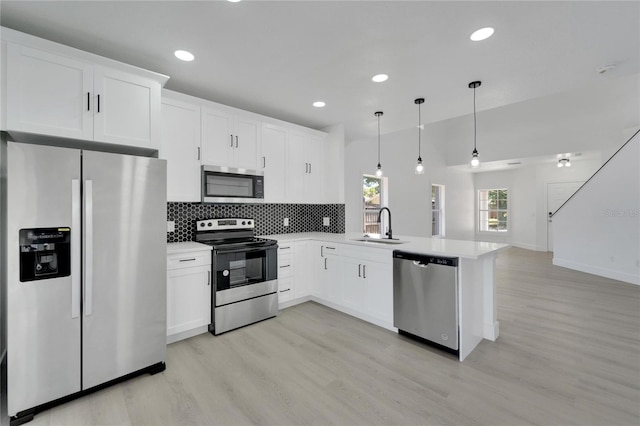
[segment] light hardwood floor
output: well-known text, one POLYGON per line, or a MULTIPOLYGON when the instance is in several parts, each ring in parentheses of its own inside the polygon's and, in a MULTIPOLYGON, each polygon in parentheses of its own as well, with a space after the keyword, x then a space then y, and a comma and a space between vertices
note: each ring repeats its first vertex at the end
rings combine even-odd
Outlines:
POLYGON ((286 309, 276 318, 219 336, 202 335, 168 346, 167 371, 154 376, 142 376, 36 415, 32 425, 84 425, 95 424, 172 425, 245 424, 278 425, 328 424, 347 425, 445 424, 450 425, 640 425, 640 287, 552 266, 550 254, 512 248, 500 254, 497 264, 499 337, 498 342, 483 341, 462 364, 449 355, 312 302, 286 309))

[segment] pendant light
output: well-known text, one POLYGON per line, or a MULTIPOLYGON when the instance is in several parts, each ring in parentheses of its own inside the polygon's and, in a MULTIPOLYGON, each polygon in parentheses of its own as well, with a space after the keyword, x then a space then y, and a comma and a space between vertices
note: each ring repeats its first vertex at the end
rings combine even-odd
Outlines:
POLYGON ((421 120, 420 105, 426 100, 423 98, 414 99, 414 103, 418 105, 418 109, 419 113, 418 114, 419 119, 418 132, 418 156, 417 163, 415 169, 415 174, 424 174, 424 167, 422 163, 421 152, 421 135, 422 129, 421 120))
POLYGON ((375 173, 378 178, 382 177, 383 176, 383 172, 380 161, 380 118, 383 114, 382 110, 381 111, 375 112, 375 115, 378 119, 378 160, 377 169, 375 173))
POLYGON ((472 158, 470 163, 472 168, 478 168, 480 165, 480 161, 478 157, 478 152, 476 146, 476 132, 477 134, 476 127, 476 104, 475 89, 481 85, 481 81, 475 81, 470 83, 469 83, 468 87, 473 89, 474 97, 474 149, 472 152, 472 158))

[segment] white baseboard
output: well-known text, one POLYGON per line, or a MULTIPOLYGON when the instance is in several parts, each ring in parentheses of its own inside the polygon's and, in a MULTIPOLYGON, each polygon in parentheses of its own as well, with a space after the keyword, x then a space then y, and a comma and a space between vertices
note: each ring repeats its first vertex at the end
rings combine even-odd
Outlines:
POLYGON ((491 341, 496 341, 499 335, 499 323, 497 320, 496 322, 492 324, 488 323, 490 324, 485 323, 484 326, 484 336, 483 334, 484 339, 487 339, 491 341))
POLYGON ((311 296, 306 296, 291 300, 281 303, 279 303, 278 306, 279 310, 285 309, 295 305, 303 303, 308 301, 311 300, 311 296))
POLYGON ((201 334, 208 332, 208 326, 204 326, 198 327, 194 329, 174 334, 167 336, 167 344, 169 344, 182 340, 201 334))
POLYGON ((535 245, 526 243, 516 242, 511 242, 510 244, 515 247, 535 251, 546 251, 546 248, 542 249, 539 247, 535 245))
POLYGON ((576 270, 583 272, 617 280, 637 285, 640 285, 640 275, 636 275, 605 268, 564 259, 560 259, 554 256, 553 261, 554 265, 576 270))

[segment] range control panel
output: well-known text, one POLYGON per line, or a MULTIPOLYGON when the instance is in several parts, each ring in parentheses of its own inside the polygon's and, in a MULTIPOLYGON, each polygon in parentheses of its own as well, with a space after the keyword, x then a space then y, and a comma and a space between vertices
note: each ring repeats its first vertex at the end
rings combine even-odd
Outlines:
POLYGON ((66 227, 60 227, 56 228, 37 228, 23 229, 19 230, 20 268, 20 281, 23 282, 69 276, 71 268, 70 249, 70 228, 66 227))
POLYGON ((219 219, 215 219, 201 220, 196 222, 196 230, 199 231, 222 230, 243 229, 254 229, 255 225, 255 220, 250 218, 223 218, 219 219))

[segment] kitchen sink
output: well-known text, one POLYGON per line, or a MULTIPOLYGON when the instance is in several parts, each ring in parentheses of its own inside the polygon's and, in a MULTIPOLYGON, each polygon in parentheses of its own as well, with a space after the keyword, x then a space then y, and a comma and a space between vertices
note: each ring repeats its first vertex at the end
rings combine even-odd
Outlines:
POLYGON ((350 241, 365 242, 377 244, 403 244, 407 242, 408 241, 403 241, 398 239, 378 238, 366 237, 362 237, 364 238, 359 238, 353 239, 350 241))

